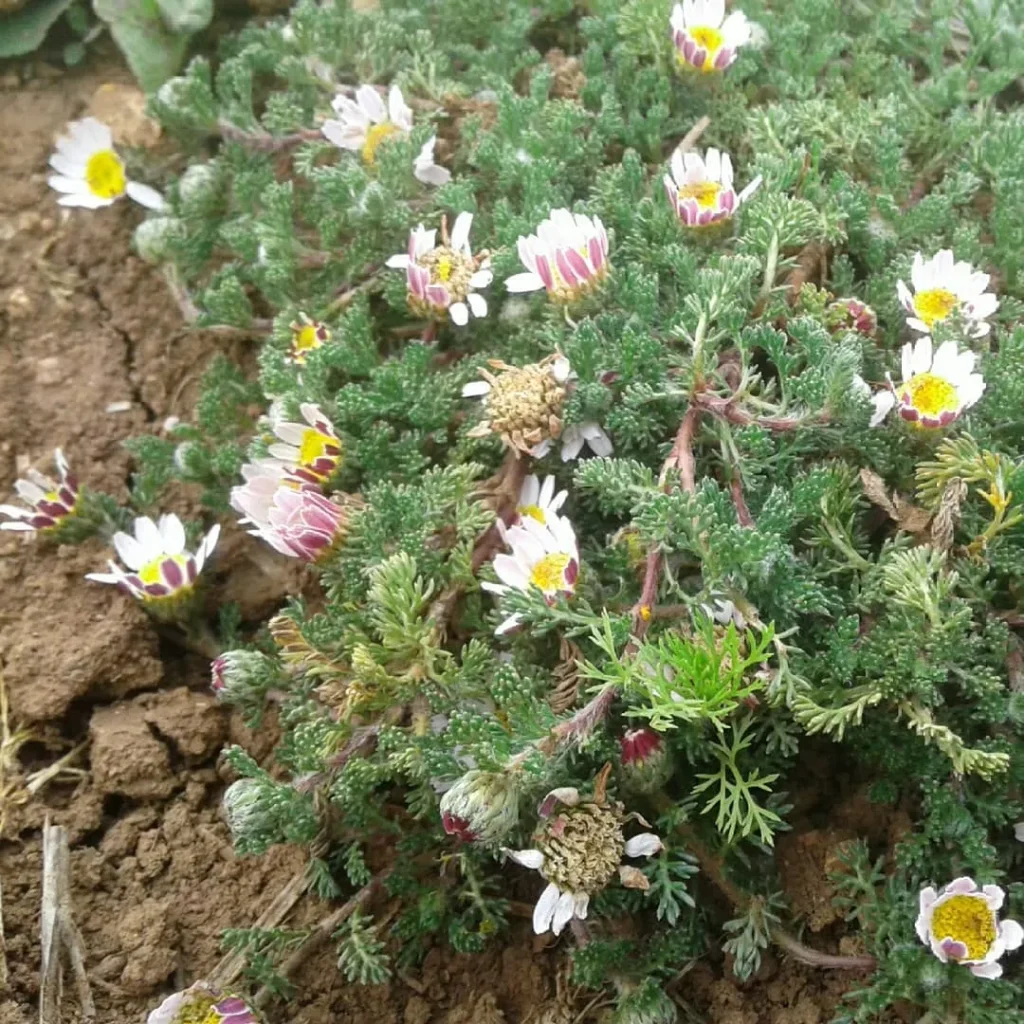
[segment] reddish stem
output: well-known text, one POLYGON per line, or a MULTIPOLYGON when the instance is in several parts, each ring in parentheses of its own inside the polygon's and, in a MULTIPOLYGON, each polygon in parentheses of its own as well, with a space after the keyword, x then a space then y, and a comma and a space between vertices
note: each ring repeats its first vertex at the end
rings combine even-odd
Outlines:
POLYGON ((755 523, 746 503, 738 467, 737 466, 730 482, 730 490, 732 499, 740 525, 746 528, 753 528, 755 523))

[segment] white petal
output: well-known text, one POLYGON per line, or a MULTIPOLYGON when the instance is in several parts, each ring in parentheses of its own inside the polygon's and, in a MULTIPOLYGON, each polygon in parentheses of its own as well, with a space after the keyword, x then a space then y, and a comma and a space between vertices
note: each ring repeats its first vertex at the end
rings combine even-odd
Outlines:
POLYGON ((483 396, 489 393, 491 389, 491 385, 486 381, 479 380, 470 382, 464 385, 461 393, 463 397, 478 397, 483 396))
POLYGON ((180 520, 175 514, 161 516, 158 527, 161 538, 162 553, 172 555, 181 554, 185 550, 186 538, 184 528, 180 520))
POLYGON ((1024 822, 1020 822, 1014 825, 1014 834, 1017 841, 1024 842, 1024 822))
POLYGON ((722 163, 721 154, 719 150, 715 148, 710 148, 706 151, 705 158, 705 165, 708 179, 715 182, 720 182, 722 174, 722 163))
POLYGON ((897 292, 900 303, 906 310, 913 310, 913 298, 910 291, 902 280, 897 280, 897 292))
POLYGON ((1003 941, 1006 950, 1011 951, 1018 949, 1024 942, 1024 929, 1016 920, 1008 919, 1001 922, 1000 929, 1000 937, 1003 941))
POLYGON ((737 196, 737 205, 741 204, 757 191, 763 181, 762 175, 758 174, 737 196))
POLYGON ((366 141, 366 129, 358 125, 348 124, 344 122, 335 120, 326 120, 321 126, 321 132, 328 141, 341 148, 351 151, 360 150, 366 141))
POLYGON ((611 440, 601 427, 596 422, 588 422, 581 425, 581 431, 586 442, 595 455, 602 457, 610 456, 614 450, 611 440))
POLYGON ((468 212, 460 212, 456 218, 450 238, 451 249, 461 252, 465 252, 468 256, 471 251, 469 247, 469 236, 474 216, 468 212))
MULTIPOLYGON (((943 894, 947 896, 955 895, 972 894, 977 892, 978 888, 977 884, 973 878, 969 876, 959 876, 943 888, 943 894)), ((951 259, 952 255, 951 250, 946 250, 943 252, 948 252, 951 259)))
POLYGON ((1003 973, 1003 968, 998 962, 990 962, 988 963, 974 964, 969 966, 971 973, 977 977, 987 979, 997 979, 1001 977, 1003 973))
POLYGON ((422 183, 436 187, 446 184, 451 180, 451 172, 439 165, 431 163, 425 166, 414 162, 414 177, 422 183))
POLYGON ((982 891, 985 897, 988 907, 993 911, 997 911, 1003 906, 1005 899, 1005 891, 998 886, 989 884, 982 887, 982 891))
POLYGON ((558 888, 551 882, 545 889, 538 900, 534 910, 533 921, 534 930, 536 934, 544 934, 550 929, 552 921, 560 895, 558 888))
POLYGON ((912 353, 911 362, 912 375, 928 372, 931 368, 933 351, 932 341, 929 335, 917 340, 912 353))
POLYGON ((642 833, 626 841, 624 851, 625 855, 631 857, 648 857, 656 855, 662 848, 662 843, 659 837, 652 833, 642 833))
POLYGON ((19 532, 34 532, 35 528, 25 522, 17 521, 4 522, 0 523, 0 530, 5 530, 19 532))
POLYGON ((519 626, 521 619, 521 615, 515 613, 504 619, 495 630, 495 636, 501 636, 506 634, 519 626))
POLYGON ((896 401, 895 396, 892 391, 886 389, 880 391, 873 396, 872 401, 874 410, 869 422, 870 427, 876 427, 883 421, 892 409, 896 401))
POLYGON ((84 577, 85 579, 106 584, 121 584, 123 577, 113 573, 87 573, 84 577))
POLYGON ((506 850, 506 852, 511 859, 523 866, 531 869, 538 870, 543 867, 544 860, 544 856, 541 851, 533 849, 527 849, 518 851, 506 850))
POLYGON ((536 273, 529 272, 514 275, 508 278, 505 283, 507 291, 511 293, 519 293, 530 292, 540 290, 545 288, 544 282, 536 273))
POLYGON ((448 312, 453 322, 458 326, 464 326, 468 323, 469 313, 467 306, 464 302, 457 302, 450 305, 448 312))
POLYGON ((484 297, 474 292, 470 292, 467 296, 467 301, 474 316, 478 318, 483 318, 487 316, 488 310, 488 305, 484 297))
POLYGON ((471 288, 476 289, 486 288, 492 283, 494 275, 492 271, 488 269, 480 269, 473 274, 470 279, 469 284, 471 288))
POLYGON ((368 84, 364 84, 356 90, 356 100, 359 106, 375 125, 387 121, 387 110, 383 100, 377 90, 368 84))
POLYGON ((586 920, 588 913, 590 895, 585 892, 577 892, 574 897, 575 901, 574 912, 575 917, 581 920, 586 920))
POLYGON ((146 552, 142 545, 133 537, 123 532, 116 532, 112 539, 113 546, 124 564, 130 569, 135 570, 140 569, 149 560, 146 556, 146 552))
POLYGON ((551 928, 554 935, 560 935, 565 926, 574 916, 575 904, 575 895, 570 892, 565 892, 560 895, 554 911, 551 928))
POLYGON ((572 425, 565 430, 562 436, 561 456, 562 462, 567 462, 577 458, 583 448, 584 440, 583 432, 579 429, 578 425, 572 425))
POLYGON ((397 85, 392 85, 388 97, 388 112, 390 121, 405 132, 411 131, 413 124, 413 113, 404 100, 402 93, 397 85))
POLYGON ((147 185, 132 181, 127 181, 125 190, 128 196, 136 202, 150 210, 159 211, 166 209, 166 203, 161 193, 147 185))
POLYGON ((389 257, 386 262, 386 266, 393 269, 406 269, 409 265, 410 261, 407 253, 401 253, 389 257))

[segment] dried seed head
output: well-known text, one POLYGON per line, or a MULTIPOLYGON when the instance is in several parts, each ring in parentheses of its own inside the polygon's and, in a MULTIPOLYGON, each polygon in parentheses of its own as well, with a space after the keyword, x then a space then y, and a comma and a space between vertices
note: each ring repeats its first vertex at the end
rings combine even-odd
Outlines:
POLYGON ((616 876, 624 854, 625 842, 622 830, 623 819, 619 809, 611 804, 602 806, 595 803, 584 803, 574 807, 564 807, 546 821, 534 838, 534 846, 544 854, 544 876, 564 892, 596 894, 616 876))
POLYGON ((557 438, 562 430, 561 413, 566 395, 565 383, 555 378, 550 359, 520 368, 499 364, 500 373, 496 375, 485 374, 492 388, 486 397, 486 406, 490 421, 490 430, 500 435, 508 445, 522 451, 527 451, 544 441, 557 438))
POLYGON ((447 833, 468 842, 495 843, 505 839, 518 822, 519 812, 519 788, 516 776, 507 772, 489 772, 474 770, 468 772, 444 794, 440 806, 443 827, 447 833))

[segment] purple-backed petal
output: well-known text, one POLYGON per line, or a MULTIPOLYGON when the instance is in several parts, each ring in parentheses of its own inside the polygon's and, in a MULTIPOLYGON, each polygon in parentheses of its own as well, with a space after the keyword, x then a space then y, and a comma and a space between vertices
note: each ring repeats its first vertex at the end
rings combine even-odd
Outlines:
POLYGON ((67 514, 68 510, 64 504, 59 502, 50 501, 43 499, 36 503, 36 510, 41 514, 55 518, 59 518, 67 514))
POLYGON ((548 254, 539 252, 535 254, 536 272, 543 282, 546 290, 550 291, 554 290, 555 284, 553 273, 548 254))
POLYGON ((451 300, 448 290, 442 284, 432 284, 427 287, 426 292, 426 300, 433 305, 442 309, 447 309, 451 300))
POLYGON ((717 54, 713 65, 716 70, 723 70, 733 62, 735 55, 735 51, 730 48, 723 47, 717 54))
POLYGON ((718 205, 719 209, 725 211, 727 215, 732 213, 736 205, 736 192, 732 189, 727 189, 720 193, 718 199, 718 205))
POLYGON ((193 557, 187 557, 185 565, 185 575, 189 584, 193 584, 196 580, 198 575, 198 567, 196 561, 193 557))
POLYGON ((965 944, 950 937, 947 937, 941 940, 941 947, 949 959, 958 960, 965 959, 968 953, 968 948, 965 944))
POLYGON ((587 245, 591 264, 595 271, 600 271, 605 262, 605 253, 602 246, 600 238, 595 236, 588 239, 587 245))
POLYGON ((920 417, 919 411, 912 406, 901 404, 898 411, 901 418, 908 422, 917 422, 920 417))
POLYGON ((691 61, 695 67, 702 70, 707 58, 707 50, 702 47, 696 47, 692 61, 691 61))
POLYGON ((185 579, 184 574, 181 567, 175 559, 167 558, 162 561, 160 567, 161 576, 164 582, 173 590, 181 587, 185 579))
POLYGON ((73 507, 76 501, 76 494, 74 490, 67 486, 63 486, 58 489, 57 493, 60 500, 63 503, 69 508, 73 507))
POLYGON ((165 597, 169 595, 170 591, 167 587, 162 584, 144 584, 142 590, 147 596, 155 598, 165 597))
POLYGON ((680 204, 679 210, 680 216, 684 224, 690 227, 697 226, 700 211, 699 206, 695 199, 689 198, 685 198, 680 204))
POLYGON ((684 35, 682 46, 682 52, 685 59, 691 64, 695 64, 695 55, 697 51, 697 44, 690 38, 684 35))
POLYGON ((579 252, 574 249, 567 249, 563 251, 566 259, 576 275, 581 282, 589 280, 593 276, 593 272, 588 265, 586 260, 579 252))
POLYGON ((575 287, 586 280, 586 276, 580 277, 568 259, 566 250, 558 249, 555 253, 555 260, 558 271, 562 278, 569 287, 575 287))
POLYGON ((578 563, 575 559, 571 559, 564 570, 564 579, 569 587, 574 587, 578 577, 579 569, 578 563))
POLYGON ((31 517, 27 521, 27 525, 36 530, 41 530, 51 528, 57 524, 57 519, 44 515, 36 515, 31 517))
POLYGON ((715 212, 712 208, 711 210, 702 210, 698 216, 698 226, 708 226, 715 218, 715 212))

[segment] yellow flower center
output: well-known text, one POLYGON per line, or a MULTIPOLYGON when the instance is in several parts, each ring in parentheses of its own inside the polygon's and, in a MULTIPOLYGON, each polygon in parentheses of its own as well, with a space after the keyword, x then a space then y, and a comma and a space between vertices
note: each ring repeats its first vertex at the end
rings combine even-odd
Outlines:
POLYGON ((158 558, 153 560, 142 567, 138 572, 139 579, 145 584, 154 584, 163 582, 161 571, 162 564, 169 559, 176 563, 181 570, 183 578, 187 580, 186 570, 187 562, 182 555, 162 555, 158 558))
POLYGON ((363 159, 366 164, 371 165, 375 163, 377 149, 383 141, 399 132, 398 128, 390 122, 372 125, 367 131, 366 138, 361 153, 363 159))
POLYGON ((917 317, 921 320, 930 328, 936 323, 945 320, 959 304, 957 297, 946 289, 936 288, 919 292, 914 296, 913 303, 917 317))
POLYGON ((956 412, 960 405, 957 389, 949 381, 929 372, 915 375, 905 386, 910 395, 910 404, 920 413, 926 416, 935 417, 947 412, 956 412))
POLYGON ((962 894, 952 897, 934 909, 931 926, 932 934, 940 941, 949 938, 964 945, 967 949, 966 960, 982 960, 997 937, 997 932, 993 914, 982 896, 962 894))
POLYGON ((451 275, 453 267, 451 258, 446 254, 442 254, 438 260, 435 269, 438 280, 442 282, 447 283, 451 275))
POLYGON ((323 434, 315 428, 308 428, 304 431, 301 444, 299 448, 299 463, 303 466, 308 466, 327 454, 327 446, 336 444, 335 440, 323 434))
POLYGON ((219 1024, 223 1019, 222 1015, 217 1011, 213 1002, 207 999, 202 999, 180 1011, 176 1018, 177 1024, 219 1024))
POLYGON ((530 582, 546 594, 555 593, 565 587, 565 571, 571 560, 570 555, 563 553, 552 553, 545 556, 534 565, 530 577, 530 582))
POLYGON ((546 520, 544 512, 538 505, 533 504, 531 505, 519 506, 517 510, 519 515, 524 518, 528 517, 533 519, 542 525, 546 525, 546 520))
POLYGON ((122 162, 113 150, 100 150, 91 155, 86 163, 85 180, 91 192, 98 197, 106 200, 115 199, 125 193, 126 181, 122 162))
POLYGON ((714 70, 714 60, 724 41, 724 37, 718 29, 708 26, 698 26, 687 31, 696 44, 707 52, 702 70, 708 72, 714 70))
POLYGON ((699 207, 703 209, 708 209, 715 206, 722 187, 719 183, 709 181, 686 185, 680 188, 679 192, 680 198, 695 199, 699 207))
POLYGON ((297 352, 306 352, 319 347, 318 331, 316 325, 310 324, 302 327, 296 334, 294 340, 294 347, 297 352))

